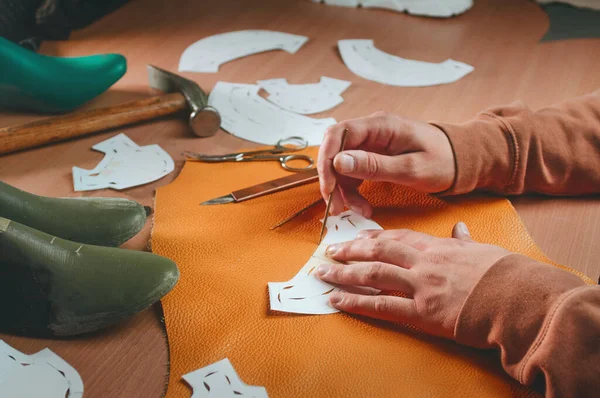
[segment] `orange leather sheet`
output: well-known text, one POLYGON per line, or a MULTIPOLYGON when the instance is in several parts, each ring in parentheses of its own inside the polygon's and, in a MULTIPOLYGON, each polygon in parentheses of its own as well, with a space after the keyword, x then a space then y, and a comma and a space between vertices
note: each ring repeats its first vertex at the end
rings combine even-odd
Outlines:
MULTIPOLYGON (((420 334, 401 326, 341 314, 325 315, 302 315, 270 313, 266 282, 290 280, 311 255, 317 246, 324 206, 317 206, 275 231, 269 228, 320 197, 317 183, 236 204, 199 206, 202 201, 288 174, 277 163, 211 164, 188 162, 175 182, 157 190, 155 221, 152 240, 153 252, 176 260, 181 272, 180 282, 163 301, 170 352, 170 377, 167 398, 190 397, 191 391, 180 376, 228 357, 241 378, 248 385, 265 386, 270 397, 486 397, 535 396, 505 375, 494 352, 479 351, 420 334)), ((390 184, 364 184, 363 192, 375 207, 373 219, 385 229, 408 228, 447 238, 456 221, 466 221, 475 240, 499 245, 542 261, 550 262, 532 240, 509 201, 498 198, 438 198, 413 192, 390 184)), ((316 149, 307 152, 316 157, 316 149)))

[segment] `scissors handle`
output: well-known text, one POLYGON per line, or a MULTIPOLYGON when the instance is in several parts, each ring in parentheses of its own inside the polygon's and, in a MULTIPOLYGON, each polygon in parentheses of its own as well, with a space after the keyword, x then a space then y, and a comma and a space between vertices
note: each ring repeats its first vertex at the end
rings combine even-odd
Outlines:
POLYGON ((314 161, 312 157, 305 155, 298 155, 294 154, 292 155, 259 155, 248 157, 240 157, 232 161, 244 162, 259 161, 271 161, 275 160, 279 161, 282 167, 287 170, 296 172, 299 171, 306 171, 312 169, 314 165, 314 161), (303 161, 307 163, 307 165, 303 167, 298 167, 290 166, 289 163, 294 161, 303 161))
POLYGON ((314 165, 314 161, 313 158, 307 155, 297 154, 282 156, 280 159, 281 166, 285 169, 289 171, 293 171, 295 172, 300 171, 304 171, 312 169, 314 165), (307 162, 307 165, 303 167, 297 167, 291 166, 287 163, 297 161, 295 160, 303 161, 307 162))

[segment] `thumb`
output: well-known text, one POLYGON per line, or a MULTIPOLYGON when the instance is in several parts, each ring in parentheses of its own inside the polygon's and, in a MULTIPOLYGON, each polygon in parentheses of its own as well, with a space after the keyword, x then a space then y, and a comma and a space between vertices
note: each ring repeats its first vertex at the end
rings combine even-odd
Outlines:
POLYGON ((411 159, 407 162, 407 157, 412 155, 389 156, 358 150, 350 150, 341 152, 334 157, 333 164, 335 169, 338 174, 358 179, 377 181, 384 181, 400 183, 405 182, 410 172, 410 164, 414 164, 411 159))
POLYGON ((458 222, 454 227, 452 232, 452 236, 457 239, 465 241, 473 241, 473 240, 467 227, 465 223, 463 222, 458 222))

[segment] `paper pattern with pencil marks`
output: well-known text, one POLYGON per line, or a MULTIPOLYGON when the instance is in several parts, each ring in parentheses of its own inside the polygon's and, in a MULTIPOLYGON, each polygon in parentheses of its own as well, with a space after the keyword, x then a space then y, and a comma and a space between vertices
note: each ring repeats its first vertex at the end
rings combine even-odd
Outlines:
POLYGON ((84 390, 83 382, 77 371, 64 360, 47 348, 32 355, 26 355, 0 340, 0 397, 12 398, 17 397, 56 398, 82 398, 84 390))
POLYGON ((207 37, 196 42, 186 48, 180 59, 179 66, 179 71, 214 73, 218 72, 220 65, 242 57, 273 50, 282 50, 292 54, 297 51, 308 41, 308 37, 281 32, 264 30, 243 30, 223 33, 207 37))
MULTIPOLYGON (((327 222, 327 232, 323 240, 308 261, 292 279, 286 282, 268 282, 270 308, 274 311, 305 314, 329 314, 339 312, 329 305, 329 297, 333 292, 342 290, 341 287, 334 286, 320 280, 316 274, 317 267, 322 264, 333 264, 337 263, 325 255, 325 251, 328 245, 354 240, 361 230, 369 229, 381 230, 382 228, 376 222, 365 218, 352 211, 347 211, 337 216, 329 216, 327 222)), ((363 294, 379 294, 378 290, 362 287, 352 287, 344 286, 343 290, 363 294)))
POLYGON ((240 379, 228 358, 219 361, 205 367, 184 375, 183 378, 193 389, 193 394, 191 398, 269 398, 265 387, 251 386, 246 384, 240 379))
POLYGON ((432 63, 402 58, 382 51, 376 48, 372 40, 359 40, 338 40, 338 47, 342 58, 347 67, 355 74, 366 79, 389 85, 409 87, 429 86, 452 83, 462 78, 472 72, 474 68, 467 64, 450 59, 440 63, 432 63))
POLYGON ((269 94, 267 99, 271 102, 286 110, 301 114, 313 114, 323 112, 332 109, 344 101, 341 95, 351 84, 351 82, 342 80, 335 79, 323 76, 318 83, 310 84, 289 84, 285 78, 258 81, 258 85, 269 94))
POLYGON ((305 138, 310 146, 319 145, 327 128, 337 122, 334 118, 317 119, 301 115, 285 110, 259 96, 260 86, 256 85, 218 82, 213 89, 209 97, 209 104, 219 110, 222 122, 220 127, 239 138, 266 145, 274 145, 281 139, 297 136, 305 138))

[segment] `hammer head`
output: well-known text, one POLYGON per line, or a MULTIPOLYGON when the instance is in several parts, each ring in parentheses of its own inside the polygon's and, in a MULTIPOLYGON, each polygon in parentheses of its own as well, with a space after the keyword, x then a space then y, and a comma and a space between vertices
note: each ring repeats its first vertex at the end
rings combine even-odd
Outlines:
POLYGON ((149 83, 151 87, 167 93, 175 92, 179 92, 184 96, 191 111, 189 123, 195 135, 202 137, 208 137, 214 135, 219 129, 221 122, 220 114, 216 109, 208 105, 208 97, 204 91, 194 82, 190 80, 152 65, 147 66, 149 78, 149 83))

